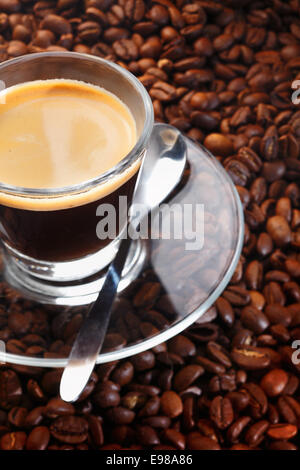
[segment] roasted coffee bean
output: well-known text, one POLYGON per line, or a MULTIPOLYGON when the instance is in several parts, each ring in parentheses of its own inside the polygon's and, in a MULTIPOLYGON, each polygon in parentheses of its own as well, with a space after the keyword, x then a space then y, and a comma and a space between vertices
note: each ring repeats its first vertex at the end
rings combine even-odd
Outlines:
POLYGON ((157 445, 161 442, 158 436, 156 431, 151 426, 143 425, 137 427, 137 436, 138 440, 142 445, 147 446, 152 446, 157 445))
POLYGON ((104 441, 103 431, 102 426, 102 419, 98 417, 93 415, 88 415, 89 430, 91 434, 94 445, 98 448, 102 446, 104 441))
POLYGON ((143 424, 149 425, 150 426, 154 428, 164 429, 168 429, 169 428, 171 423, 171 419, 170 418, 166 416, 162 416, 158 415, 159 416, 154 416, 146 418, 143 419, 143 424))
POLYGON ((182 391, 187 388, 197 380, 204 372, 204 368, 200 365, 196 365, 190 364, 192 365, 188 365, 180 370, 175 376, 173 382, 175 390, 180 391, 182 391))
POLYGON ((6 409, 10 409, 10 407, 18 405, 21 399, 22 394, 22 390, 21 385, 19 379, 17 375, 14 371, 10 370, 0 371, 0 404, 1 408, 6 409))
POLYGON ((227 432, 227 437, 230 442, 234 444, 239 442, 240 434, 241 434, 247 425, 251 422, 251 418, 248 416, 245 416, 238 418, 229 428, 227 432))
POLYGON ((115 370, 117 365, 117 361, 113 362, 107 363, 101 365, 97 367, 97 376, 99 381, 104 382, 109 381, 110 387, 116 389, 114 390, 118 390, 118 384, 112 384, 109 380, 111 373, 115 370))
POLYGON ((6 13, 1 13, 0 16, 0 29, 1 33, 7 29, 9 25, 9 21, 8 16, 6 13))
POLYGON ((13 57, 17 57, 23 55, 24 55, 28 52, 27 47, 27 46, 23 41, 17 40, 11 40, 7 48, 7 52, 8 56, 13 57))
POLYGON ((1 0, 0 3, 0 9, 7 13, 13 13, 17 12, 21 10, 21 3, 17 0, 1 0))
POLYGON ((269 325, 269 321, 266 315, 265 315, 259 310, 254 307, 250 306, 247 306, 243 308, 241 315, 241 320, 244 326, 252 331, 257 334, 261 334, 263 332, 267 329, 269 325))
POLYGON ((143 286, 134 297, 134 305, 137 307, 149 307, 153 305, 161 289, 159 283, 147 283, 143 285, 143 286))
POLYGON ((271 424, 277 424, 280 420, 280 418, 279 413, 277 409, 274 405, 269 403, 268 410, 268 418, 271 424))
POLYGON ((225 373, 226 369, 224 366, 219 363, 217 363, 207 358, 201 357, 202 356, 197 356, 196 358, 196 362, 201 365, 204 369, 205 370, 211 373, 215 374, 220 375, 225 373))
POLYGON ((292 317, 288 309, 283 306, 279 304, 274 303, 270 305, 267 305, 265 309, 265 313, 271 324, 281 324, 285 326, 289 326, 292 320, 292 317))
POLYGON ((221 135, 223 134, 218 134, 214 133, 207 136, 204 142, 205 147, 215 155, 225 157, 232 154, 233 150, 233 145, 231 141, 228 137, 221 135))
POLYGON ((176 449, 180 450, 184 450, 186 445, 186 442, 185 437, 182 433, 177 431, 174 429, 165 429, 162 434, 162 438, 165 442, 170 444, 174 446, 176 449))
POLYGON ((132 383, 128 385, 128 388, 129 390, 138 391, 150 397, 153 397, 159 395, 160 391, 161 390, 157 387, 153 385, 145 385, 132 382, 132 383))
POLYGON ((250 296, 247 290, 241 287, 235 286, 229 286, 223 294, 224 297, 232 304, 237 307, 239 307, 247 305, 250 301, 250 296))
POLYGON ((128 38, 129 34, 129 32, 127 29, 119 27, 110 27, 104 31, 103 36, 104 40, 110 44, 111 44, 115 41, 125 38, 128 38))
POLYGON ((183 405, 182 426, 185 431, 190 431, 195 425, 195 409, 196 405, 195 402, 195 398, 190 395, 184 398, 183 405))
POLYGON ((127 408, 131 410, 134 410, 135 408, 139 408, 144 405, 147 399, 147 397, 143 394, 139 392, 135 392, 131 391, 133 392, 128 392, 123 398, 122 396, 121 404, 127 408))
POLYGON ((59 391, 59 385, 62 373, 61 370, 59 370, 55 369, 45 373, 41 381, 42 390, 51 395, 56 395, 59 391))
POLYGON ((203 111, 216 109, 219 105, 220 102, 218 96, 215 92, 196 92, 191 98, 190 103, 193 108, 198 109, 203 111))
POLYGON ((172 391, 168 391, 164 392, 161 398, 161 408, 164 414, 170 418, 174 418, 178 416, 182 413, 183 409, 183 405, 180 396, 176 393, 172 391))
POLYGON ((298 402, 291 397, 289 396, 282 396, 278 398, 277 405, 279 412, 285 421, 291 424, 297 424, 298 421, 300 416, 300 407, 298 402))
POLYGON ((207 345, 207 351, 210 356, 214 359, 221 363, 221 364, 227 368, 232 366, 232 364, 228 356, 225 351, 219 344, 212 341, 210 341, 207 345))
POLYGON ((8 415, 8 419, 11 424, 16 427, 23 427, 25 422, 26 417, 28 412, 26 408, 22 407, 14 407, 9 411, 8 415))
POLYGON ((128 19, 129 20, 133 22, 138 22, 143 18, 145 11, 145 5, 143 0, 129 0, 128 2, 124 2, 124 10, 125 14, 128 19))
POLYGON ((122 364, 112 372, 112 379, 113 381, 121 386, 123 386, 131 382, 132 379, 134 374, 134 368, 131 362, 127 361, 122 364))
POLYGON ((260 292, 256 291, 251 291, 250 294, 251 301, 250 302, 251 305, 259 310, 263 310, 263 309, 265 305, 265 299, 263 295, 260 292))
POLYGON ((277 215, 268 219, 267 224, 267 228, 268 232, 277 246, 281 247, 287 244, 291 241, 291 230, 285 218, 281 216, 277 215))
POLYGON ((231 354, 231 358, 238 366, 243 368, 247 370, 258 370, 267 368, 270 364, 270 359, 267 354, 261 351, 257 348, 252 346, 243 346, 241 347, 237 347, 232 350, 231 354))
POLYGON ((229 398, 233 406, 234 410, 238 412, 245 409, 249 404, 250 400, 250 399, 249 395, 242 392, 232 391, 227 394, 227 398, 229 398))
POLYGON ((57 15, 53 14, 48 14, 43 20, 41 24, 42 29, 49 30, 53 32, 54 34, 58 35, 67 34, 71 33, 71 26, 69 22, 63 18, 57 15))
POLYGON ((218 432, 215 428, 214 424, 208 419, 199 419, 197 422, 197 427, 200 432, 205 436, 208 437, 216 442, 218 442, 218 432))
POLYGON ((32 44, 39 47, 44 48, 46 48, 51 45, 55 43, 55 35, 52 31, 48 30, 44 30, 40 29, 42 30, 37 30, 34 37, 33 38, 32 44))
POLYGON ((135 370, 140 371, 142 371, 153 368, 155 364, 155 358, 154 354, 150 351, 146 351, 144 352, 132 357, 131 361, 135 370))
POLYGON ((167 24, 169 20, 169 16, 168 11, 164 6, 157 4, 159 5, 154 5, 148 12, 148 17, 154 22, 161 26, 163 26, 167 24))
POLYGON ((202 435, 201 433, 195 431, 193 432, 188 434, 187 439, 187 446, 189 450, 220 450, 220 445, 212 439, 208 437, 202 435))
POLYGON ((295 375, 288 373, 288 380, 283 392, 283 394, 288 395, 293 395, 296 391, 299 385, 299 380, 295 375))
POLYGON ((250 191, 250 196, 253 201, 258 204, 260 204, 265 198, 267 194, 267 186, 266 181, 263 177, 259 177, 254 180, 254 181, 251 186, 250 191))
POLYGON ((13 30, 12 38, 16 40, 19 40, 27 44, 30 41, 31 37, 31 32, 29 29, 24 26, 20 24, 19 24, 15 26, 13 30))
POLYGON ((270 183, 281 179, 284 175, 286 170, 286 166, 285 163, 279 160, 278 160, 270 162, 266 162, 263 164, 263 168, 262 173, 267 182, 270 183))
POLYGON ((163 352, 159 354, 156 357, 159 362, 169 367, 175 365, 175 364, 180 365, 184 365, 184 361, 179 355, 172 353, 167 353, 163 352))
POLYGON ((236 377, 234 371, 229 371, 231 372, 220 374, 221 375, 216 375, 210 380, 209 387, 210 390, 215 393, 223 391, 232 391, 236 389, 236 377))
POLYGON ((268 233, 262 232, 259 236, 257 240, 256 248, 259 255, 263 257, 269 256, 273 249, 273 243, 272 239, 268 233))
POLYGON ((112 423, 117 424, 129 424, 133 421, 135 417, 135 413, 132 411, 124 407, 119 406, 109 409, 107 413, 107 417, 112 423))
POLYGON ((70 403, 64 402, 62 399, 58 398, 52 398, 47 404, 45 408, 45 415, 51 419, 56 418, 60 416, 71 415, 75 413, 75 411, 74 406, 70 403))
POLYGON ((119 445, 132 443, 134 439, 134 431, 130 429, 130 427, 126 425, 120 425, 122 426, 117 426, 113 428, 111 435, 111 437, 112 441, 118 443, 119 445))
POLYGON ((154 83, 149 93, 151 97, 151 98, 160 100, 162 102, 170 102, 172 101, 177 97, 176 92, 176 88, 166 82, 162 81, 159 80, 154 83))
MULTIPOLYGON (((278 151, 279 147, 278 142, 278 135, 277 130, 275 126, 270 126, 265 133, 265 134, 261 141, 260 148, 261 153, 264 157, 265 159, 269 161, 276 160, 278 156, 278 151)), ((269 82, 271 85, 271 80, 269 82)))
POLYGON ((50 433, 48 428, 44 426, 38 426, 33 429, 28 436, 26 443, 26 449, 29 450, 44 450, 47 448, 50 438, 50 433))
POLYGON ((191 328, 189 332, 187 333, 190 338, 198 342, 203 342, 205 343, 211 340, 213 341, 217 338, 218 332, 216 331, 218 327, 212 323, 205 323, 198 320, 191 328))
POLYGON ((54 421, 51 425, 50 428, 51 435, 58 440, 65 443, 70 444, 79 444, 83 442, 87 439, 88 435, 88 423, 84 418, 75 416, 61 416, 54 421))
MULTIPOLYGON (((96 22, 91 21, 87 21, 80 24, 77 29, 78 36, 81 41, 88 44, 91 44, 97 41, 101 33, 101 29, 100 25, 96 22)), ((64 33, 65 35, 69 33, 64 33)), ((48 25, 49 29, 52 29, 49 27, 48 25)))
MULTIPOLYGON (((260 169, 262 165, 262 161, 261 160, 255 151, 248 147, 244 147, 239 148, 238 155, 237 157, 239 161, 243 163, 251 172, 257 173, 260 169)), ((250 130, 250 127, 247 128, 250 130)))
POLYGON ((288 377, 287 373, 283 370, 279 369, 274 369, 267 373, 262 379, 260 384, 263 389, 268 396, 273 397, 281 394, 284 390, 286 386, 288 381, 288 377))
POLYGON ((265 281, 269 282, 269 281, 273 282, 271 281, 282 283, 289 283, 289 282, 291 279, 289 274, 283 271, 279 270, 271 270, 266 274, 265 279, 265 281))
POLYGON ((258 290, 260 289, 262 285, 263 275, 263 268, 262 263, 261 263, 256 260, 250 262, 247 267, 245 271, 245 278, 248 288, 252 289, 253 290, 258 290))
POLYGON ((285 266, 288 272, 291 276, 295 278, 299 278, 300 276, 300 263, 298 260, 294 259, 287 259, 285 262, 285 266))
POLYGON ((298 450, 298 447, 292 443, 287 441, 275 441, 271 443, 270 442, 269 449, 272 450, 298 450))
POLYGON ((216 302, 216 306, 220 317, 221 319, 225 324, 225 325, 229 327, 233 325, 234 321, 234 312, 232 307, 230 303, 224 298, 223 297, 219 297, 216 302))
POLYGON ((23 450, 26 442, 27 437, 25 432, 21 431, 17 431, 19 432, 13 432, 5 434, 1 437, 0 442, 0 449, 3 450, 23 450))
POLYGON ((172 353, 177 354, 182 357, 194 356, 196 352, 196 349, 194 343, 186 337, 182 335, 178 335, 172 339, 168 342, 168 351, 172 353))
POLYGON ((42 422, 44 418, 44 407, 40 406, 39 407, 33 408, 27 415, 24 422, 24 426, 29 428, 35 426, 37 426, 42 423, 42 422))
POLYGON ((112 406, 118 406, 120 402, 119 387, 111 382, 108 381, 101 383, 97 386, 93 395, 95 404, 102 408, 109 408, 112 406))
POLYGON ((256 419, 260 419, 266 413, 268 406, 268 401, 266 396, 262 388, 254 383, 249 382, 249 383, 244 384, 243 389, 249 394, 250 398, 250 402, 249 402, 251 409, 252 416, 256 419))
POLYGON ((224 429, 228 428, 234 419, 234 415, 231 403, 228 398, 222 398, 221 396, 217 396, 212 400, 210 407, 210 417, 215 424, 219 429, 224 429))
POLYGON ((151 397, 141 409, 139 412, 139 416, 141 417, 145 417, 157 415, 158 412, 160 407, 160 399, 157 397, 151 397))
MULTIPOLYGON (((156 36, 152 36, 145 41, 140 48, 140 56, 144 58, 150 58, 157 59, 159 56, 161 52, 162 46, 160 39, 156 36)), ((168 59, 172 59, 171 54, 168 55, 166 52, 162 57, 168 59)))
POLYGON ((278 440, 283 440, 288 439, 286 440, 293 438, 298 432, 298 430, 296 426, 291 424, 286 424, 282 423, 284 424, 275 424, 270 426, 267 432, 268 436, 273 439, 278 440))
POLYGON ((247 443, 250 447, 256 447, 260 444, 264 437, 264 433, 268 430, 269 425, 268 421, 264 420, 261 420, 252 425, 247 431, 245 437, 245 439, 247 443))

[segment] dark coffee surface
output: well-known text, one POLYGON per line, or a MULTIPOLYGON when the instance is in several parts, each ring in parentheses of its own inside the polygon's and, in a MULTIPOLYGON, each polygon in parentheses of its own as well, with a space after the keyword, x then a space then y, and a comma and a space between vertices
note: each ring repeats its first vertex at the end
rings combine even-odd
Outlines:
MULTIPOLYGON (((45 2, 21 3, 17 0, 0 0, 3 42, 0 46, 2 60, 36 50, 68 49, 95 54, 123 63, 142 80, 152 97, 157 120, 169 122, 209 148, 223 164, 236 185, 243 203, 246 225, 243 253, 230 284, 203 320, 167 343, 129 359, 97 367, 79 402, 74 405, 63 403, 57 398, 61 371, 30 368, 22 366, 3 366, 0 371, 0 449, 7 449, 221 449, 297 449, 299 444, 300 411, 299 366, 292 361, 292 342, 300 337, 300 268, 299 111, 291 100, 291 84, 299 74, 300 30, 298 1, 243 2, 233 1, 159 1, 155 2, 92 0, 85 3, 45 2)), ((18 298, 8 287, 1 286, 0 336, 11 353, 56 357, 67 356, 84 314, 84 310, 52 312, 18 298)), ((133 287, 128 297, 117 301, 114 316, 114 328, 110 329, 105 345, 106 350, 118 348, 134 340, 151 335, 167 326, 173 314, 157 280, 150 269, 133 287)))
POLYGON ((116 208, 116 231, 117 235, 120 229, 119 224, 119 197, 125 197, 131 200, 136 180, 136 174, 117 189, 107 196, 90 203, 67 209, 43 211, 26 210, 0 205, 0 216, 2 223, 0 230, 2 239, 12 248, 26 255, 40 260, 53 261, 66 261, 81 258, 96 252, 111 242, 109 238, 102 240, 97 237, 96 230, 97 224, 101 219, 96 213, 99 204, 109 204, 116 208))

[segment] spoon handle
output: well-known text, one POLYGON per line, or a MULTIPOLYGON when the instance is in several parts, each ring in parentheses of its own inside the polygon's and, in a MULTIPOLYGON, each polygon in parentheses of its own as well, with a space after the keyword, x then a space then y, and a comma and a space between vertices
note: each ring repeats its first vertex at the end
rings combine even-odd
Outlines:
POLYGON ((88 312, 74 342, 70 355, 68 363, 62 375, 60 386, 60 394, 62 399, 66 401, 75 401, 82 391, 87 383, 95 365, 100 350, 103 344, 110 319, 113 302, 115 298, 124 265, 126 261, 131 242, 130 237, 122 239, 117 253, 113 261, 110 265, 103 285, 100 294, 88 312))
MULTIPOLYGON (((81 326, 73 344, 67 365, 61 378, 60 387, 60 396, 65 401, 75 401, 83 390, 87 383, 96 363, 98 355, 101 349, 108 329, 113 303, 117 294, 118 286, 120 281, 131 243, 131 238, 128 236, 121 240, 117 253, 110 265, 107 272, 104 283, 96 300, 89 310, 81 326)), ((140 212, 134 216, 130 216, 126 229, 131 226, 134 230, 138 229, 141 219, 148 214, 149 208, 145 205, 143 205, 140 212)))

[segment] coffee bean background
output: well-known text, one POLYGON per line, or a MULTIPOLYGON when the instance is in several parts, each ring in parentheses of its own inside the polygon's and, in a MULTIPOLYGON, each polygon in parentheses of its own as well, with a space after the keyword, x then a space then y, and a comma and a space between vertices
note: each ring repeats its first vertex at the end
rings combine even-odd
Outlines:
MULTIPOLYGON (((300 338, 300 110, 292 102, 292 81, 300 78, 300 0, 225 0, 221 2, 209 0, 57 0, 0 0, 0 61, 24 54, 43 51, 70 50, 92 54, 115 61, 135 74, 148 90, 153 102, 156 120, 171 123, 197 142, 203 143, 222 163, 238 189, 243 205, 246 224, 243 252, 229 286, 201 321, 167 343, 123 361, 97 366, 78 403, 68 404, 59 399, 58 390, 61 371, 2 365, 0 369, 0 449, 195 449, 252 449, 293 450, 298 448, 300 421, 299 365, 292 363, 292 342, 300 338)), ((1 284, 0 317, 0 338, 6 342, 8 352, 45 357, 66 357, 83 317, 82 309, 72 313, 63 311, 51 316, 42 308, 21 299, 7 285, 1 284)), ((105 345, 106 350, 121 347, 128 342, 153 334, 172 320, 172 311, 156 280, 149 271, 142 287, 137 283, 128 299, 119 299, 115 309, 116 330, 109 333, 105 345)))

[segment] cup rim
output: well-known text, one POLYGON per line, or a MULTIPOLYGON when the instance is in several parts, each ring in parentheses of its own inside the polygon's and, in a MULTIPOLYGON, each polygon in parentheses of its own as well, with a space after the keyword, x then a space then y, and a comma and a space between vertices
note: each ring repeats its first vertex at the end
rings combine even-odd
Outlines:
POLYGON ((121 75, 132 84, 133 87, 142 98, 145 110, 145 120, 143 128, 139 138, 134 146, 126 156, 110 169, 96 177, 77 184, 60 187, 48 188, 34 188, 10 185, 0 181, 0 192, 17 196, 30 197, 58 197, 64 195, 69 195, 90 190, 116 176, 131 167, 139 158, 151 133, 154 121, 154 113, 151 99, 146 89, 138 79, 130 72, 124 68, 113 62, 99 57, 84 53, 66 51, 52 51, 50 52, 43 52, 35 53, 19 56, 15 58, 7 60, 0 65, 0 80, 2 70, 13 64, 21 64, 25 61, 30 61, 48 57, 63 58, 69 57, 77 60, 84 59, 93 62, 105 64, 105 65, 121 75))

